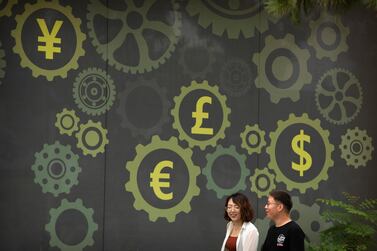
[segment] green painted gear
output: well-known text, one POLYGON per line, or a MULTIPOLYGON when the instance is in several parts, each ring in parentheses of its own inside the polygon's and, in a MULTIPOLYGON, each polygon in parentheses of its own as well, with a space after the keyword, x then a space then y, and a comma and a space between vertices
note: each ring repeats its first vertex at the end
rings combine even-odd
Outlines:
POLYGON ((345 160, 348 166, 352 166, 357 169, 360 166, 366 166, 367 162, 372 159, 372 153, 374 149, 372 142, 372 137, 368 136, 366 130, 360 130, 357 126, 353 129, 348 129, 346 134, 341 136, 341 143, 339 147, 341 151, 341 158, 345 160))
POLYGON ((182 25, 181 14, 178 10, 180 5, 174 0, 169 1, 172 7, 169 11, 169 15, 174 16, 174 24, 167 24, 164 19, 166 16, 160 17, 164 20, 148 19, 149 13, 153 8, 156 1, 145 1, 141 4, 135 5, 134 1, 127 1, 127 10, 115 10, 108 8, 98 0, 91 0, 88 5, 87 24, 89 31, 89 35, 92 39, 92 43, 103 59, 118 70, 132 74, 148 72, 158 68, 160 65, 165 63, 175 49, 181 34, 180 30, 182 25), (100 42, 96 33, 94 23, 95 17, 100 16, 106 18, 105 14, 113 21, 121 21, 122 27, 112 40, 107 43, 100 42), (136 65, 121 62, 115 58, 118 49, 124 44, 125 40, 129 36, 133 37, 138 47, 133 50, 139 52, 139 60, 136 65), (148 30, 162 34, 170 41, 169 45, 167 49, 157 57, 151 59, 150 52, 157 49, 159 45, 155 48, 150 46, 149 42, 158 43, 152 38, 145 37, 144 32, 148 30), (141 19, 140 24, 131 26, 127 23, 128 18, 135 19, 141 19))
POLYGON ((267 236, 268 231, 271 225, 274 223, 266 217, 262 219, 258 218, 257 218, 255 222, 255 226, 257 227, 259 234, 258 249, 256 250, 262 250, 262 246, 267 236))
POLYGON ((270 172, 268 168, 263 168, 265 169, 255 169, 255 170, 254 174, 250 177, 251 185, 251 191, 256 193, 258 198, 262 198, 269 195, 269 192, 275 189, 276 188, 275 179, 275 175, 270 172))
POLYGON ((44 0, 38 0, 37 4, 25 4, 25 10, 22 14, 15 17, 17 24, 15 29, 11 33, 15 40, 15 45, 12 50, 19 55, 21 59, 20 65, 24 68, 30 68, 34 77, 37 77, 41 75, 46 77, 48 81, 52 81, 57 75, 63 78, 67 78, 67 72, 72 69, 78 69, 78 59, 85 54, 85 52, 82 47, 83 43, 86 38, 86 35, 80 31, 81 20, 73 16, 72 12, 72 8, 69 6, 61 6, 57 0, 48 1, 44 0), (63 66, 57 69, 53 69, 51 70, 42 68, 36 65, 29 59, 24 50, 22 43, 22 34, 23 27, 26 21, 30 15, 41 9, 51 9, 61 13, 70 21, 75 32, 76 38, 75 52, 71 59, 63 66))
POLYGON ((94 212, 92 208, 86 208, 83 204, 82 199, 77 199, 73 202, 69 202, 69 201, 63 198, 59 207, 50 209, 49 213, 50 215, 50 222, 45 225, 45 230, 50 233, 51 238, 49 243, 51 247, 56 247, 63 251, 79 251, 83 250, 86 246, 93 246, 94 242, 93 236, 94 232, 98 230, 98 224, 94 222, 93 216, 94 212), (79 243, 75 245, 69 245, 64 243, 60 240, 56 231, 56 225, 60 215, 68 210, 75 210, 80 212, 85 218, 87 222, 88 229, 85 238, 79 243))
POLYGON ((350 122, 357 116, 360 111, 362 105, 363 95, 361 85, 355 76, 345 69, 335 68, 337 69, 332 69, 325 73, 320 79, 315 92, 315 99, 317 107, 321 114, 330 122, 338 125, 342 125, 350 122), (357 89, 358 97, 349 95, 349 90, 357 89), (339 78, 342 74, 348 78, 344 83, 340 81, 346 78, 339 78), (336 110, 340 116, 334 119, 333 115, 336 110), (351 111, 347 111, 347 107, 351 107, 356 108, 351 111), (321 104, 321 99, 326 100, 325 106, 321 104))
POLYGON ((56 120, 55 125, 59 130, 60 134, 65 134, 70 136, 75 132, 79 130, 79 123, 80 119, 77 116, 74 110, 69 110, 65 108, 64 108, 62 112, 56 114, 56 120))
POLYGON ((82 149, 84 155, 90 155, 94 157, 99 153, 105 153, 105 145, 109 143, 107 136, 107 129, 102 127, 101 122, 94 122, 90 120, 85 124, 81 124, 79 131, 74 135, 77 139, 77 147, 82 149))
POLYGON ((126 191, 132 192, 135 199, 134 206, 136 210, 143 210, 149 214, 149 219, 154 222, 159 218, 166 218, 168 222, 174 222, 177 214, 183 212, 187 213, 191 211, 190 202, 194 196, 199 196, 200 190, 196 183, 197 176, 200 174, 200 168, 193 163, 191 159, 192 155, 192 150, 188 148, 184 149, 180 146, 179 146, 177 138, 172 137, 168 140, 162 140, 155 134, 149 144, 144 146, 140 144, 136 146, 136 157, 125 165, 130 174, 130 180, 125 185, 126 191), (189 176, 189 185, 186 193, 183 199, 176 205, 170 208, 157 208, 151 205, 146 201, 144 199, 138 187, 137 178, 137 174, 141 163, 146 156, 152 152, 161 149, 165 149, 174 152, 180 156, 186 165, 189 176))
POLYGON ((199 146, 203 150, 208 146, 216 146, 218 140, 225 138, 225 129, 230 126, 230 122, 228 116, 230 115, 231 109, 227 107, 226 102, 226 96, 222 95, 219 91, 218 86, 210 86, 206 80, 200 83, 192 81, 189 87, 184 86, 181 88, 181 92, 179 96, 174 97, 175 107, 171 110, 171 114, 174 119, 173 126, 179 133, 179 139, 187 141, 190 147, 199 146), (218 100, 222 107, 223 119, 221 126, 218 132, 211 138, 207 140, 197 140, 190 137, 184 130, 180 121, 179 113, 181 104, 186 95, 195 90, 204 90, 209 92, 213 94, 218 100))
POLYGON ((291 210, 291 216, 292 220, 296 221, 300 226, 309 240, 310 245, 320 244, 320 232, 325 230, 332 226, 331 222, 327 222, 321 218, 320 211, 320 206, 315 203, 310 206, 300 203, 299 197, 293 196, 292 199, 293 206, 291 210))
POLYGON ((258 1, 252 1, 247 6, 243 6, 237 1, 224 1, 229 3, 228 5, 222 4, 223 1, 213 0, 189 0, 187 5, 186 10, 190 16, 198 16, 198 23, 204 28, 211 26, 213 34, 220 36, 222 36, 225 32, 228 39, 239 39, 242 33, 244 38, 249 38, 254 36, 257 29, 261 34, 269 29, 269 21, 268 16, 263 9, 263 5, 258 1))
POLYGON ((34 172, 35 176, 34 182, 40 185, 43 193, 52 193, 56 197, 62 193, 68 194, 72 186, 78 185, 78 176, 81 171, 78 161, 78 155, 73 153, 70 145, 62 145, 57 141, 51 145, 44 144, 43 149, 39 152, 35 153, 35 161, 31 168, 34 172))
POLYGON ((248 154, 251 155, 254 153, 256 153, 260 154, 262 150, 266 145, 265 135, 265 131, 260 129, 258 124, 256 124, 252 126, 250 125, 246 125, 244 130, 240 135, 242 142, 241 147, 247 150, 248 154))
POLYGON ((348 51, 348 46, 346 42, 348 36, 350 32, 349 28, 344 26, 341 20, 341 16, 333 16, 326 12, 322 12, 319 18, 315 21, 310 21, 311 34, 308 40, 308 45, 312 46, 315 50, 316 55, 317 59, 328 58, 334 62, 336 62, 338 57, 340 53, 348 51), (331 41, 323 41, 327 39, 331 39, 331 41))
POLYGON ((2 80, 5 76, 5 70, 4 70, 6 66, 5 55, 5 53, 3 49, 2 50, 2 45, 0 41, 0 86, 2 83, 1 79, 2 80))
MULTIPOLYGON (((170 121, 170 116, 168 116, 169 109, 171 106, 171 102, 167 98, 167 92, 166 88, 159 86, 156 81, 152 80, 139 79, 133 82, 129 82, 129 84, 122 93, 119 94, 119 105, 116 111, 122 119, 121 123, 121 127, 125 128, 129 128, 133 136, 140 136, 149 139, 153 135, 158 135, 161 133, 163 125, 170 121), (142 128, 136 125, 131 121, 127 115, 127 109, 135 109, 126 105, 129 95, 132 95, 133 91, 140 87, 144 87, 152 89, 160 98, 162 106, 161 115, 160 119, 151 127, 147 128, 142 128)), ((149 114, 144 114, 147 116, 149 114)))
POLYGON ((300 97, 300 91, 303 87, 303 86, 311 83, 312 77, 308 70, 308 63, 310 56, 308 49, 301 49, 295 42, 294 36, 291 34, 287 34, 283 39, 276 39, 271 35, 267 36, 265 40, 265 46, 260 53, 254 54, 252 60, 258 68, 258 75, 255 82, 257 88, 264 88, 270 95, 271 102, 278 103, 283 98, 289 98, 294 102, 298 101, 300 97), (278 54, 284 51, 290 54, 289 56, 281 56, 278 54), (298 68, 296 75, 294 70, 295 66, 298 68), (290 76, 286 75, 291 72, 290 76), (291 65, 293 69, 289 69, 291 65))
POLYGON ((280 120, 277 123, 277 129, 269 134, 271 141, 270 146, 267 147, 266 151, 270 157, 270 161, 268 165, 270 169, 275 171, 276 175, 276 182, 282 182, 286 185, 288 190, 298 189, 301 193, 305 193, 308 188, 312 188, 314 190, 318 189, 319 181, 324 181, 328 179, 328 172, 329 168, 333 166, 334 163, 331 157, 334 147, 329 140, 329 131, 323 129, 320 125, 319 119, 311 120, 305 112, 301 117, 296 117, 294 114, 290 114, 288 119, 284 121, 280 120), (315 129, 322 138, 325 147, 325 151, 326 155, 324 164, 321 171, 316 177, 309 181, 304 183, 300 183, 292 180, 285 176, 280 169, 277 161, 275 153, 276 148, 276 144, 280 135, 285 129, 295 124, 304 124, 315 129))
POLYGON ((12 14, 12 7, 17 4, 18 0, 0 0, 0 5, 5 1, 7 2, 1 10, 0 8, 0 17, 5 16, 6 16, 10 17, 12 14))
POLYGON ((75 102, 82 111, 90 115, 100 115, 105 113, 110 110, 115 100, 116 92, 115 87, 111 78, 105 71, 99 68, 89 68, 80 72, 76 78, 73 87, 73 95, 75 102))
POLYGON ((236 192, 246 189, 246 179, 249 174, 250 176, 250 170, 246 166, 246 156, 241 154, 236 151, 235 146, 231 146, 225 149, 222 145, 218 145, 215 151, 206 155, 207 162, 206 166, 202 170, 202 174, 206 176, 207 180, 207 184, 206 186, 208 190, 212 190, 216 192, 217 198, 221 199, 223 197, 236 192), (240 170, 240 178, 237 184, 231 188, 223 188, 217 185, 213 178, 212 173, 213 165, 217 158, 222 156, 230 156, 237 160, 240 170))

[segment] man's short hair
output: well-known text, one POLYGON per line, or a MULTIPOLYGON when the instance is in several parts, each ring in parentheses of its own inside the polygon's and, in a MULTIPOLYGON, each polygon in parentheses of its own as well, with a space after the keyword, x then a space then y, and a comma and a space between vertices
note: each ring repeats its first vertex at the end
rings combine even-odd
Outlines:
POLYGON ((293 205, 291 197, 287 192, 279 190, 274 190, 269 193, 270 196, 274 198, 274 200, 279 202, 282 203, 288 212, 289 213, 293 205))

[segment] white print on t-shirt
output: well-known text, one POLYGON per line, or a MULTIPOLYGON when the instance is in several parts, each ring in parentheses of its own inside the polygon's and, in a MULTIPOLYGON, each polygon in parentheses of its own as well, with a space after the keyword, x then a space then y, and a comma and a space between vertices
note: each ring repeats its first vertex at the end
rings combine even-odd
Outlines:
POLYGON ((277 246, 284 246, 284 244, 285 236, 282 234, 280 234, 277 239, 277 246))

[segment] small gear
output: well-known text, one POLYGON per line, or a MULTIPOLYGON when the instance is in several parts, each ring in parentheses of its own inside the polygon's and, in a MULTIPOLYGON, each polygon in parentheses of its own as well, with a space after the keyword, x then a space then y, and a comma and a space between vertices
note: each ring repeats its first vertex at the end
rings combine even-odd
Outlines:
POLYGON ((372 137, 368 136, 366 130, 360 130, 357 126, 353 129, 348 129, 346 134, 341 136, 341 143, 339 147, 341 151, 341 156, 346 162, 348 166, 352 166, 357 169, 360 166, 366 166, 367 162, 372 159, 372 153, 374 149, 372 142, 372 137))
POLYGON ((89 68, 82 71, 75 80, 73 88, 73 95, 75 102, 82 111, 90 115, 100 115, 106 113, 112 106, 115 99, 116 93, 115 87, 111 78, 104 70, 97 68, 89 68))
POLYGON ((260 129, 258 124, 256 124, 252 126, 250 125, 246 125, 245 129, 240 135, 242 142, 241 147, 247 150, 248 154, 251 155, 254 153, 256 153, 260 154, 262 150, 266 145, 265 136, 265 131, 260 129))
POLYGON ((343 52, 348 51, 348 46, 346 42, 348 36, 350 32, 349 28, 346 27, 342 24, 340 16, 333 16, 326 12, 322 12, 319 18, 315 21, 310 21, 311 34, 308 40, 308 44, 315 49, 317 59, 328 58, 334 62, 336 62, 338 56, 343 52))
POLYGON ((52 193, 56 197, 62 193, 69 193, 72 186, 78 185, 78 176, 81 171, 78 161, 79 157, 71 151, 71 146, 67 145, 62 145, 57 140, 54 144, 50 145, 45 144, 43 148, 40 152, 35 153, 35 162, 31 168, 34 172, 35 176, 34 182, 40 185, 42 188, 43 193, 52 193))
POLYGON ((220 145, 219 144, 214 152, 206 155, 207 163, 205 167, 201 173, 207 177, 207 186, 206 184, 207 189, 212 190, 216 192, 217 198, 221 199, 223 197, 230 194, 246 189, 246 179, 249 174, 250 176, 250 170, 247 169, 246 164, 246 156, 238 153, 233 145, 231 147, 225 148, 220 145), (222 156, 230 156, 234 158, 238 162, 241 175, 239 180, 236 185, 230 188, 224 188, 217 185, 213 178, 212 173, 213 166, 217 158, 222 156))
POLYGON ((269 20, 267 15, 263 8, 263 4, 258 1, 251 1, 247 4, 242 4, 238 1, 227 1, 205 0, 190 0, 186 6, 186 10, 190 16, 198 16, 198 23, 205 29, 210 26, 212 27, 212 33, 221 37, 225 32, 228 39, 239 39, 242 33, 244 38, 249 38, 254 36, 257 29, 260 33, 262 33, 269 29, 269 20))
POLYGON ((187 141, 190 147, 199 146, 200 149, 204 150, 208 145, 216 146, 218 140, 225 138, 225 129, 230 126, 230 122, 228 118, 231 110, 227 107, 226 102, 226 97, 219 92, 219 88, 216 86, 210 86, 206 80, 200 83, 192 81, 190 86, 186 87, 184 85, 181 89, 181 92, 179 96, 174 97, 175 107, 171 110, 171 114, 174 119, 173 126, 179 133, 179 139, 187 141), (218 132, 214 134, 212 138, 205 140, 198 140, 191 137, 186 133, 182 126, 180 119, 180 107, 186 95, 195 90, 203 90, 212 93, 218 100, 222 108, 222 123, 220 128, 218 132))
POLYGON ((65 107, 62 112, 58 113, 57 112, 55 125, 59 130, 60 134, 65 134, 70 136, 75 132, 79 130, 79 123, 80 119, 77 116, 74 110, 67 110, 65 107))
POLYGON ((241 96, 247 92, 250 88, 252 84, 252 81, 254 74, 251 73, 250 66, 243 60, 234 58, 227 62, 226 62, 221 71, 220 76, 220 80, 221 84, 220 87, 228 94, 233 97, 237 97, 241 96))
MULTIPOLYGON (((129 84, 122 93, 119 94, 119 105, 117 109, 117 112, 122 119, 121 126, 124 128, 129 128, 133 136, 141 136, 145 138, 149 138, 153 135, 157 135, 161 133, 162 129, 162 126, 170 121, 170 117, 168 116, 168 112, 171 105, 167 98, 167 92, 166 88, 160 87, 156 81, 147 81, 143 79, 140 79, 136 81, 129 84), (132 121, 129 114, 130 109, 134 109, 138 105, 127 105, 127 103, 133 95, 138 95, 134 92, 138 91, 137 93, 141 95, 146 95, 146 92, 137 90, 143 90, 143 88, 150 89, 154 94, 158 95, 161 102, 161 114, 158 120, 154 121, 153 125, 149 125, 148 127, 140 126, 138 121, 132 121)), ((147 99, 148 101, 147 96, 142 96, 137 99, 142 100, 143 104, 147 99)), ((146 117, 151 117, 152 114, 147 113, 142 115, 146 117)), ((153 109, 145 109, 149 111, 153 111, 153 109)))
POLYGON ((278 103, 283 98, 289 98, 294 102, 298 101, 300 97, 300 91, 304 85, 311 84, 312 76, 308 71, 308 61, 310 57, 310 52, 306 49, 302 49, 298 47, 295 42, 294 36, 288 33, 283 39, 276 39, 271 35, 267 36, 265 40, 265 46, 260 53, 253 54, 253 61, 258 68, 258 76, 255 82, 257 88, 264 88, 270 95, 271 102, 278 103))
POLYGON ((90 155, 94 157, 99 153, 105 153, 105 145, 109 143, 109 141, 107 138, 107 129, 103 128, 101 122, 94 122, 90 120, 85 124, 81 124, 79 131, 75 135, 77 139, 77 147, 82 149, 84 155, 90 155))
POLYGON ((4 70, 6 66, 5 55, 5 53, 3 49, 2 50, 2 45, 0 41, 0 86, 2 83, 1 79, 2 80, 5 76, 5 72, 4 70))
POLYGON ((200 173, 200 168, 193 163, 191 159, 192 155, 192 150, 188 148, 184 149, 178 145, 178 140, 172 136, 168 141, 161 140, 157 135, 152 137, 151 143, 145 146, 140 144, 136 146, 136 155, 135 159, 127 163, 126 168, 130 174, 130 180, 125 185, 126 191, 132 192, 135 199, 134 206, 136 210, 145 210, 149 215, 149 219, 154 222, 159 218, 166 218, 170 222, 174 222, 177 214, 181 212, 189 213, 191 209, 190 202, 194 196, 198 196, 200 192, 199 188, 197 185, 197 177, 200 173), (161 149, 165 149, 174 152, 180 156, 186 165, 189 177, 189 184, 184 198, 176 205, 170 208, 157 208, 145 201, 139 189, 137 180, 138 170, 142 161, 152 152, 161 149))
POLYGON ((277 123, 277 127, 276 131, 269 134, 271 141, 270 146, 267 147, 266 151, 270 157, 270 161, 268 165, 270 169, 275 171, 276 175, 276 181, 285 183, 288 190, 298 189, 301 193, 305 193, 308 188, 317 189, 320 182, 328 179, 328 172, 329 168, 333 166, 334 162, 331 157, 334 147, 329 140, 329 131, 323 129, 320 125, 319 119, 311 120, 305 112, 301 117, 297 117, 293 114, 290 114, 288 120, 283 121, 279 120, 277 123), (324 163, 321 170, 318 175, 311 180, 304 182, 297 182, 287 177, 281 170, 277 162, 276 151, 276 145, 279 137, 284 130, 291 126, 296 124, 304 124, 316 130, 321 137, 325 148, 325 158, 324 163))
POLYGON ((255 169, 254 175, 250 177, 251 185, 251 191, 256 193, 258 198, 261 198, 265 196, 268 196, 270 191, 274 190, 276 188, 275 179, 275 175, 269 172, 270 171, 266 168, 262 169, 255 169))
POLYGON ((30 68, 34 77, 37 77, 41 75, 46 77, 48 81, 52 81, 57 75, 63 78, 67 78, 67 72, 72 69, 78 69, 78 59, 85 54, 85 52, 82 47, 83 43, 86 38, 86 35, 80 31, 81 20, 73 16, 72 12, 72 8, 69 6, 62 7, 57 0, 48 1, 44 0, 38 0, 37 4, 25 4, 25 10, 22 14, 15 17, 17 24, 15 29, 11 33, 15 40, 15 45, 12 50, 19 55, 21 59, 20 63, 23 68, 27 67, 30 68), (64 15, 70 22, 75 32, 76 38, 75 51, 71 59, 63 66, 57 69, 48 69, 42 68, 33 63, 26 54, 22 42, 22 35, 23 27, 29 16, 41 9, 50 9, 58 12, 64 15))
POLYGON ((94 232, 98 230, 98 224, 94 222, 93 216, 94 212, 92 208, 86 208, 83 204, 82 199, 77 199, 73 202, 69 202, 69 201, 63 198, 59 207, 50 209, 49 213, 50 215, 50 222, 45 225, 45 230, 50 233, 51 238, 49 243, 51 247, 56 247, 61 249, 59 250, 71 251, 75 250, 76 251, 82 251, 85 247, 94 245, 94 241, 93 236, 94 232), (69 210, 73 210, 78 211, 85 217, 88 229, 85 237, 81 242, 74 245, 69 245, 65 243, 60 240, 56 230, 57 228, 56 224, 57 224, 59 218, 64 212, 69 210))
POLYGON ((342 125, 350 122, 355 118, 361 109, 363 96, 362 89, 360 83, 353 74, 346 70, 342 69, 332 69, 325 73, 319 81, 318 85, 315 92, 315 98, 317 107, 321 114, 330 122, 338 125, 342 125), (351 89, 354 92, 350 92, 351 89))
POLYGON ((135 4, 134 1, 128 1, 124 10, 115 10, 108 8, 98 0, 91 0, 88 6, 87 23, 89 31, 89 35, 92 39, 92 43, 103 59, 118 70, 132 74, 148 72, 158 68, 160 65, 165 63, 175 49, 179 37, 182 23, 179 8, 179 4, 173 0, 169 1, 171 8, 167 9, 164 1, 144 1, 139 4, 135 4), (118 33, 114 35, 113 39, 105 42, 103 42, 96 32, 95 21, 97 17, 123 24, 118 33), (131 55, 122 52, 123 51, 136 52, 131 55), (136 53, 137 61, 133 58, 136 53), (155 13, 159 14, 158 18, 155 13), (119 56, 120 52, 123 57, 119 56))
POLYGON ((18 0, 5 0, 0 0, 0 6, 2 6, 3 4, 3 8, 0 9, 0 17, 5 16, 6 16, 10 17, 12 14, 12 7, 17 4, 18 0), (4 1, 7 3, 4 6, 4 1))

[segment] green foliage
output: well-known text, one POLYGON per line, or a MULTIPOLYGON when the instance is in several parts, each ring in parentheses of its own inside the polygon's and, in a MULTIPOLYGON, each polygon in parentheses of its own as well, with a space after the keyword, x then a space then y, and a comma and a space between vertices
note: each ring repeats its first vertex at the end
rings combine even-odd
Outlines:
POLYGON ((360 197, 351 195, 347 193, 343 193, 346 200, 342 201, 330 199, 317 199, 318 202, 326 205, 328 209, 323 212, 321 216, 325 219, 333 222, 333 226, 321 232, 321 243, 317 246, 311 246, 309 250, 314 251, 363 251, 374 246, 376 241, 373 238, 377 232, 377 199, 361 199, 360 197))

